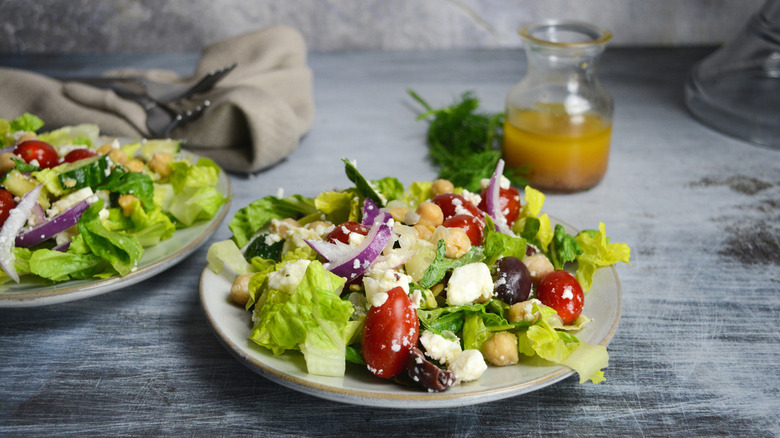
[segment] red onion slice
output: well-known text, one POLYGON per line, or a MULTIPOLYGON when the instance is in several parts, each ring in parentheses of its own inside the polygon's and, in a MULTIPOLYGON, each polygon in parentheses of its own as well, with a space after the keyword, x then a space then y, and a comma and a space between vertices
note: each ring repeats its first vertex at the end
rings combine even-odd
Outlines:
POLYGON ((382 252, 392 238, 392 231, 390 225, 393 217, 387 212, 381 212, 377 217, 367 235, 361 244, 356 247, 345 245, 338 246, 329 242, 305 240, 311 247, 329 261, 327 269, 331 272, 344 278, 349 282, 358 278, 366 271, 382 252))
POLYGON ((28 248, 39 244, 53 237, 57 234, 77 224, 83 212, 87 210, 90 205, 88 201, 84 200, 53 218, 37 226, 18 235, 15 240, 16 247, 28 248))
POLYGON ((363 205, 362 214, 362 225, 370 227, 374 222, 376 218, 380 211, 378 206, 371 198, 366 198, 363 205))
POLYGON ((37 205, 39 196, 43 186, 40 184, 24 195, 16 206, 11 210, 7 219, 0 230, 0 266, 8 275, 12 279, 19 284, 19 277, 14 265, 15 261, 13 250, 15 242, 15 237, 25 224, 34 206, 37 205))
POLYGON ((501 209, 500 198, 500 185, 505 163, 504 163, 503 159, 499 159, 495 170, 489 182, 486 194, 486 204, 487 214, 491 216, 497 230, 502 233, 511 235, 513 234, 510 228, 508 227, 506 217, 501 209))

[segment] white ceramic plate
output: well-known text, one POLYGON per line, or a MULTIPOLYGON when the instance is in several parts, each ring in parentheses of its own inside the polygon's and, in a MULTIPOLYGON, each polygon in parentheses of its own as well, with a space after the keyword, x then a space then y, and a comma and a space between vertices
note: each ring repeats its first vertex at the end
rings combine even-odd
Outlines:
MULTIPOLYGON (((200 281, 200 299, 205 314, 218 339, 240 362, 261 375, 275 382, 298 391, 329 400, 367 406, 398 408, 440 408, 477 404, 511 397, 543 388, 566 378, 575 373, 568 368, 540 360, 507 367, 490 367, 477 381, 456 385, 441 393, 429 393, 421 389, 403 386, 375 377, 362 367, 348 363, 345 377, 328 377, 307 374, 303 356, 295 351, 276 356, 248 339, 251 329, 251 317, 248 311, 232 303, 229 296, 231 281, 204 267, 200 281)), ((597 270, 591 290, 587 293, 583 313, 593 320, 576 335, 582 340, 592 344, 607 345, 617 329, 621 311, 621 288, 615 268, 610 267, 597 270)), ((564 224, 570 234, 574 229, 564 224)))
MULTIPOLYGON (((132 285, 155 275, 175 265, 201 246, 216 230, 224 218, 230 206, 229 199, 209 221, 202 221, 190 227, 176 231, 172 237, 153 247, 146 248, 137 270, 122 277, 114 277, 103 279, 73 280, 56 284, 46 280, 29 277, 22 277, 22 281, 18 284, 10 282, 0 285, 0 307, 32 307, 66 302, 90 297, 132 285)), ((232 194, 232 186, 226 173, 221 171, 217 187, 218 191, 229 198, 232 194)), ((181 153, 196 161, 198 156, 187 152, 181 153)))

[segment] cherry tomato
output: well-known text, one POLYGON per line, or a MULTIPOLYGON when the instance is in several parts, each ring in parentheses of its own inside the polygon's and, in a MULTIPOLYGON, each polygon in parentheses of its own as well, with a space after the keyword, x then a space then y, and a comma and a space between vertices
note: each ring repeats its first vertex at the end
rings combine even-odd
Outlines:
POLYGON ((412 348, 416 347, 419 335, 419 323, 417 315, 407 294, 401 287, 396 287, 388 291, 388 299, 380 306, 371 307, 366 316, 362 336, 362 354, 368 368, 374 375, 384 378, 391 378, 398 375, 406 369, 408 359, 412 348))
POLYGON ((472 245, 481 245, 484 239, 484 224, 480 218, 467 214, 457 214, 443 221, 443 226, 447 228, 460 228, 464 230, 468 236, 472 245))
POLYGON ((11 211, 15 206, 13 194, 7 190, 3 189, 0 189, 0 227, 6 221, 11 211))
POLYGON ((64 158, 64 162, 72 163, 84 159, 92 157, 97 156, 97 152, 89 149, 83 148, 75 149, 66 154, 64 158))
POLYGON ((546 275, 541 281, 537 289, 537 298, 544 304, 556 310, 565 325, 574 322, 581 314, 584 303, 584 296, 582 288, 575 276, 564 270, 556 270, 546 275))
POLYGON ((55 148, 47 143, 37 140, 28 140, 17 145, 14 150, 14 154, 21 157, 25 162, 30 163, 34 160, 37 160, 38 167, 43 168, 50 168, 56 166, 59 162, 59 156, 55 148))
MULTIPOLYGON (((500 207, 507 221, 507 224, 511 227, 518 218, 521 207, 520 196, 518 191, 513 186, 508 188, 500 188, 499 193, 499 199, 500 207)), ((478 207, 481 210, 487 212, 487 189, 484 189, 481 194, 481 201, 478 207)))
POLYGON ((475 205, 464 197, 464 196, 453 193, 441 193, 434 197, 431 202, 432 202, 440 207, 442 211, 444 220, 456 215, 463 214, 469 214, 481 218, 483 214, 475 205))
POLYGON ((366 236, 370 230, 362 224, 352 221, 348 221, 336 226, 328 235, 326 240, 334 244, 336 240, 349 245, 349 238, 352 233, 357 233, 366 236))

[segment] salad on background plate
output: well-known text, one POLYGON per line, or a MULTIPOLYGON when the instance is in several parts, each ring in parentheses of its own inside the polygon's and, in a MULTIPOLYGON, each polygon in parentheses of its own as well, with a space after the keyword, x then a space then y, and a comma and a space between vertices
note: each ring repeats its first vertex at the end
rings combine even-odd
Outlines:
POLYGON ((514 395, 549 384, 577 371, 581 381, 603 382, 608 359, 606 345, 617 326, 620 310, 620 287, 611 265, 629 260, 629 246, 608 241, 603 223, 596 229, 578 232, 541 212, 545 195, 527 186, 523 195, 504 178, 501 159, 492 177, 483 181, 482 193, 473 193, 442 180, 412 183, 406 187, 394 177, 368 181, 351 161, 344 159, 346 173, 354 186, 343 190, 323 192, 312 198, 300 195, 263 197, 238 211, 230 223, 233 238, 212 244, 201 280, 201 299, 206 315, 221 341, 245 364, 281 384, 330 399, 376 405, 437 401, 441 406, 514 395))
POLYGON ((17 306, 47 304, 81 298, 132 284, 171 266, 205 242, 225 215, 231 194, 230 182, 215 162, 182 151, 180 140, 129 140, 101 136, 97 125, 87 124, 63 127, 49 132, 36 133, 43 127, 43 121, 30 113, 13 120, 0 119, 0 266, 0 306, 17 306))

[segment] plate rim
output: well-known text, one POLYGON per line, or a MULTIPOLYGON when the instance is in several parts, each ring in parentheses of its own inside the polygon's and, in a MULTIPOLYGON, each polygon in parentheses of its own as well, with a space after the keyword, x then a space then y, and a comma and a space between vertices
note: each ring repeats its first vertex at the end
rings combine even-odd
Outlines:
MULTIPOLYGON (((503 399, 538 390, 558 382, 574 374, 574 370, 562 365, 550 365, 552 372, 534 379, 495 388, 489 388, 462 393, 413 391, 406 393, 386 393, 374 391, 343 388, 338 388, 292 375, 264 363, 247 353, 250 347, 243 347, 235 344, 219 325, 207 303, 205 281, 207 276, 221 277, 209 269, 207 264, 201 272, 199 283, 199 298, 202 310, 210 327, 220 342, 233 357, 256 373, 282 386, 320 398, 338 402, 365 406, 389 408, 445 408, 479 404, 503 399)), ((615 282, 615 292, 617 300, 615 304, 616 314, 611 326, 607 332, 597 345, 607 346, 611 341, 620 323, 622 311, 622 286, 614 265, 607 267, 615 282)), ((556 218, 550 217, 550 219, 572 230, 577 229, 556 218)))
MULTIPOLYGON (((171 254, 124 276, 114 276, 92 282, 79 286, 68 286, 67 282, 62 282, 62 287, 49 290, 33 290, 17 293, 7 294, 0 291, 0 308, 36 307, 56 304, 88 298, 130 286, 161 273, 180 262, 196 250, 211 237, 221 224, 228 212, 232 201, 233 193, 232 182, 223 168, 217 165, 220 169, 219 181, 226 183, 226 193, 227 201, 220 207, 220 211, 211 219, 208 227, 194 239, 171 254)), ((181 153, 188 157, 197 159, 203 157, 198 154, 182 149, 181 153)))

